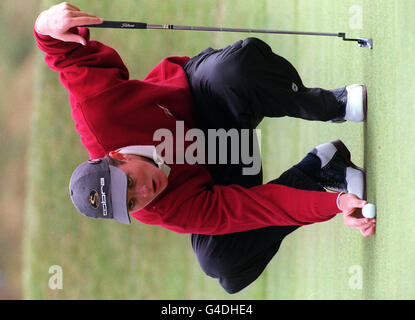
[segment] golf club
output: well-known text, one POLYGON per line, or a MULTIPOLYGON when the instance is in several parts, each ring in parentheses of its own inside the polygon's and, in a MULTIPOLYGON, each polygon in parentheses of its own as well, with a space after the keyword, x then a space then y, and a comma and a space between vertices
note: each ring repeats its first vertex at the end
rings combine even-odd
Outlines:
POLYGON ((345 41, 357 41, 360 47, 372 49, 373 47, 373 43, 372 39, 358 38, 346 38, 346 33, 326 33, 308 32, 286 31, 256 29, 227 28, 217 27, 178 26, 169 24, 161 25, 153 25, 141 22, 113 21, 109 21, 105 20, 102 24, 84 25, 81 27, 104 28, 110 28, 133 29, 155 29, 178 30, 210 31, 229 32, 252 33, 284 34, 295 35, 305 35, 324 36, 341 37, 345 41))

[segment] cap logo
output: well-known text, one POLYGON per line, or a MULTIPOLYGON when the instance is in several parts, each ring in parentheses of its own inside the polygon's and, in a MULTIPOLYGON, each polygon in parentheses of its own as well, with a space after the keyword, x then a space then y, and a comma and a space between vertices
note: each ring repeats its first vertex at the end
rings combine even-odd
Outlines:
POLYGON ((106 195, 104 191, 105 181, 105 179, 104 178, 100 178, 101 188, 101 202, 103 209, 103 215, 106 216, 107 216, 107 208, 106 195))
POLYGON ((91 206, 95 209, 97 209, 99 206, 99 196, 97 191, 95 190, 91 190, 89 196, 89 202, 91 206))

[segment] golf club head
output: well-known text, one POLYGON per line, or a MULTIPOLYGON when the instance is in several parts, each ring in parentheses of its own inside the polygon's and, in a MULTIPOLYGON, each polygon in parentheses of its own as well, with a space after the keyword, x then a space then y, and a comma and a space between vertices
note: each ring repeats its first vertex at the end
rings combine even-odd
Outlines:
POLYGON ((371 39, 358 38, 358 43, 360 47, 366 48, 373 49, 373 40, 371 39))

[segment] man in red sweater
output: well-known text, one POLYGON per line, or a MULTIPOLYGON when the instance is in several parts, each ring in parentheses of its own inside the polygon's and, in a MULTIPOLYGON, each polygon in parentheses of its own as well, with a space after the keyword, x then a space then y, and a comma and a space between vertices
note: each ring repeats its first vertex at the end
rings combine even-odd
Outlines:
MULTIPOLYGON (((72 115, 83 144, 89 152, 90 160, 80 165, 73 173, 70 184, 71 199, 78 210, 87 217, 109 219, 129 224, 131 216, 144 223, 158 225, 176 232, 192 234, 192 245, 202 269, 210 276, 217 278, 228 293, 239 292, 257 278, 277 251, 284 237, 300 226, 329 220, 343 211, 345 225, 359 229, 365 237, 375 232, 375 219, 363 219, 357 208, 364 207, 364 172, 351 163, 348 149, 339 141, 318 145, 298 164, 273 181, 262 185, 262 171, 249 175, 244 174, 242 163, 222 164, 190 163, 181 158, 193 141, 186 138, 195 128, 206 134, 212 129, 236 129, 239 134, 245 129, 252 133, 264 116, 278 117, 291 116, 310 120, 331 121, 364 121, 366 116, 366 87, 361 85, 354 85, 330 91, 318 88, 309 89, 304 86, 297 72, 287 60, 274 54, 264 42, 255 38, 249 38, 219 50, 208 48, 195 57, 168 57, 152 70, 144 80, 130 80, 128 70, 115 50, 99 42, 89 40, 89 29, 76 26, 102 23, 102 19, 80 11, 75 5, 62 3, 42 12, 35 23, 35 36, 39 48, 46 53, 45 61, 51 69, 59 73, 60 80, 69 93, 72 115), (157 135, 160 129, 172 133, 173 140, 165 136, 164 144, 171 142, 174 156, 169 162, 159 149, 161 139, 157 135), (325 188, 329 188, 338 192, 325 192, 325 188)), ((255 138, 252 134, 248 144, 251 150, 257 147, 255 138)), ((233 149, 224 151, 231 154, 233 149)))

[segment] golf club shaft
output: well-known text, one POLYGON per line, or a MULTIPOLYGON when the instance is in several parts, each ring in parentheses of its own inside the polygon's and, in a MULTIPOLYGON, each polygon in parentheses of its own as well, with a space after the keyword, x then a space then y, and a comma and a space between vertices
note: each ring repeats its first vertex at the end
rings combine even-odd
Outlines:
POLYGON ((342 37, 341 33, 322 33, 312 32, 290 31, 272 30, 256 29, 234 28, 212 27, 186 26, 178 26, 169 24, 163 25, 155 25, 139 22, 115 21, 109 21, 105 20, 102 24, 85 25, 82 27, 104 28, 110 28, 133 29, 153 29, 176 30, 182 30, 205 31, 232 32, 247 33, 257 33, 280 34, 303 35, 332 36, 337 37, 342 37))
POLYGON ((160 25, 154 25, 141 22, 113 21, 105 20, 102 24, 84 25, 80 27, 103 28, 110 28, 133 29, 148 29, 171 30, 182 30, 205 31, 227 32, 250 33, 280 34, 295 35, 302 35, 325 36, 340 37, 346 41, 357 41, 361 47, 372 49, 373 47, 373 43, 371 39, 357 38, 358 39, 346 38, 346 33, 321 33, 313 32, 291 31, 274 30, 256 29, 234 28, 212 27, 186 26, 178 26, 170 24, 160 25))

